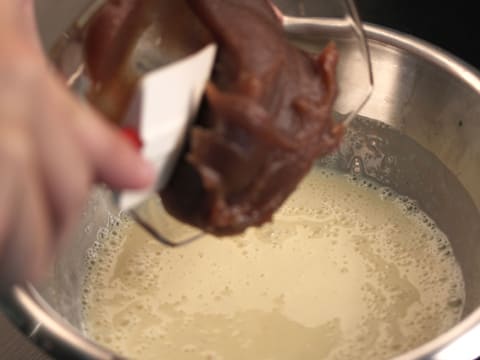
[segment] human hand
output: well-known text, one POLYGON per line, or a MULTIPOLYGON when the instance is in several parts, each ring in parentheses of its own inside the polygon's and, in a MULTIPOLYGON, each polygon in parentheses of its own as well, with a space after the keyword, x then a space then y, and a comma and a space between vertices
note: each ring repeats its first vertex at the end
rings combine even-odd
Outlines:
POLYGON ((144 161, 129 142, 125 139, 98 114, 75 99, 45 59, 36 38, 33 16, 33 0, 14 2, 0 1, 0 288, 21 281, 37 281, 41 277, 58 248, 62 245, 76 225, 92 184, 96 181, 101 181, 114 188, 141 188, 147 186, 153 181, 154 175, 151 166, 144 161))

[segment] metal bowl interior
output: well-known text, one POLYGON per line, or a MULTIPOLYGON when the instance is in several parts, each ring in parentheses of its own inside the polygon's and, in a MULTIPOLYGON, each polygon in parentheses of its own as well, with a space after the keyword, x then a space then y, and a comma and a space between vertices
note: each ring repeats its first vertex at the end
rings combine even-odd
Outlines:
MULTIPOLYGON (((450 56, 418 40, 373 26, 367 27, 376 83, 372 98, 356 121, 352 123, 347 139, 334 159, 333 166, 342 171, 352 171, 352 164, 360 162, 364 175, 415 199, 449 237, 464 276, 467 295, 463 320, 453 329, 419 348, 401 356, 397 359, 459 359, 472 360, 480 355, 480 347, 475 349, 475 340, 480 334, 480 264, 480 218, 478 210, 480 203, 480 189, 477 185, 480 178, 480 142, 475 140, 480 134, 480 78, 477 73, 450 56)), ((37 289, 27 286, 15 289, 5 303, 10 316, 31 339, 51 353, 73 359, 107 359, 116 358, 113 353, 88 340, 84 332, 81 310, 81 288, 86 269, 85 255, 96 242, 101 242, 104 229, 117 221, 118 214, 110 207, 105 191, 100 189, 93 195, 85 214, 82 226, 71 246, 60 255, 48 281, 37 289)), ((64 45, 68 43, 68 54, 63 47, 63 55, 70 57, 81 54, 74 38, 65 38, 64 45)), ((352 56, 348 61, 353 85, 357 67, 363 65, 362 60, 352 56)), ((62 67, 63 71, 74 71, 75 67, 62 67)))

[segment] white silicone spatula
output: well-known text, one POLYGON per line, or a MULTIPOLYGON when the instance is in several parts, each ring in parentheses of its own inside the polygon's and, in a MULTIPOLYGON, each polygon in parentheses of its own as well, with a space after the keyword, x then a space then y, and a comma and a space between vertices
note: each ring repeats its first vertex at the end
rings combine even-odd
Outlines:
POLYGON ((143 156, 153 164, 157 175, 157 179, 151 188, 140 191, 127 191, 118 193, 116 197, 119 208, 125 211, 131 210, 139 206, 166 185, 177 162, 189 127, 198 111, 206 86, 211 74, 217 49, 216 44, 207 46, 198 52, 182 60, 146 74, 140 81, 138 88, 125 123, 136 128, 142 145, 141 152, 143 156))

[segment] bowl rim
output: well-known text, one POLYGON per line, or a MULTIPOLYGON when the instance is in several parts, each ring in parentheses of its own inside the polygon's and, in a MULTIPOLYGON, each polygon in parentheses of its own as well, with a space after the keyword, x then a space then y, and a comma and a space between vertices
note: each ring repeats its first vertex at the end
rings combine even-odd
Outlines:
MULTIPOLYGON (((471 65, 445 50, 422 39, 382 26, 366 23, 364 27, 369 41, 380 43, 405 51, 431 63, 460 80, 480 96, 480 72, 471 65)), ((463 360, 471 360, 480 357, 480 346, 478 342, 480 335, 480 306, 458 324, 445 333, 420 346, 394 358, 392 360, 422 359, 463 360), (462 354, 454 352, 462 348, 462 354)))
MULTIPOLYGON (((29 339, 49 354, 62 358, 66 356, 71 360, 80 359, 113 360, 122 358, 98 344, 82 335, 80 331, 76 329, 61 318, 43 299, 32 284, 22 284, 14 287, 7 293, 0 296, 0 306, 10 320, 29 339)), ((480 72, 454 55, 436 46, 418 38, 382 26, 365 23, 364 27, 369 43, 381 43, 388 46, 405 51, 429 62, 462 81, 480 95, 480 72)), ((480 306, 450 330, 427 343, 392 359, 393 360, 422 359, 431 359, 472 360, 480 355, 480 344, 475 351, 475 346, 480 336, 480 306), (460 346, 462 353, 457 353, 460 346)))

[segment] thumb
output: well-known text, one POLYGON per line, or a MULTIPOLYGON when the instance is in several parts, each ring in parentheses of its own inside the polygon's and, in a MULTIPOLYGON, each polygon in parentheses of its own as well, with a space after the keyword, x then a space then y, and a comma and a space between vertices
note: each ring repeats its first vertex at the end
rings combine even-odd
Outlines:
POLYGON ((119 130, 109 123, 91 108, 78 104, 72 99, 79 108, 78 114, 72 122, 74 134, 93 167, 94 173, 97 181, 103 182, 112 188, 117 189, 128 188, 139 189, 149 186, 154 181, 155 173, 152 165, 144 159, 131 142, 126 137, 121 134, 119 130))

